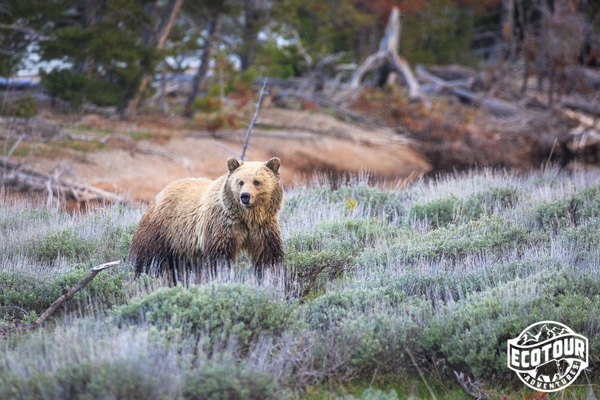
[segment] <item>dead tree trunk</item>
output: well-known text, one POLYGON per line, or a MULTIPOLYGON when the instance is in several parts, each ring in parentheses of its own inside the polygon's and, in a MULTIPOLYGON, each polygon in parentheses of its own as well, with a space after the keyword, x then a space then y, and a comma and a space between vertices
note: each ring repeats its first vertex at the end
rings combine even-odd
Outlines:
POLYGON ((501 11, 502 37, 507 49, 512 47, 513 39, 514 22, 515 4, 515 0, 502 0, 501 11))
POLYGON ((400 36, 401 24, 399 8, 394 7, 391 13, 386 27, 384 36, 381 41, 378 52, 368 57, 364 62, 356 71, 353 76, 350 86, 351 91, 355 93, 357 92, 365 75, 370 71, 377 70, 378 74, 378 85, 383 86, 387 80, 390 73, 394 72, 398 73, 403 77, 409 88, 409 93, 411 98, 420 98, 420 87, 412 72, 408 63, 405 59, 399 56, 398 51, 400 36))
POLYGON ((196 74, 194 77, 190 93, 186 101, 182 115, 185 117, 190 117, 192 113, 192 105, 199 92, 202 88, 203 82, 208 70, 210 59, 211 51, 218 39, 221 23, 221 14, 217 14, 211 21, 209 27, 206 39, 204 43, 200 65, 196 74))
MULTIPOLYGON (((162 50, 170 33, 176 18, 183 4, 183 0, 170 0, 168 6, 166 7, 155 35, 150 35, 148 46, 154 46, 156 50, 162 50)), ((124 115, 126 118, 130 118, 135 114, 140 103, 145 90, 152 78, 152 74, 146 74, 143 77, 133 99, 131 99, 125 111, 124 115)))

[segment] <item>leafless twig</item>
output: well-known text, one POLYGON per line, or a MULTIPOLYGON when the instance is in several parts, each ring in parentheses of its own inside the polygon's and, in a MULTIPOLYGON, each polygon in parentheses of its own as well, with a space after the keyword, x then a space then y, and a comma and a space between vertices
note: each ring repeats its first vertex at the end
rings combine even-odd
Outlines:
POLYGON ((264 94, 268 79, 266 78, 265 77, 263 84, 259 97, 256 107, 255 113, 254 114, 252 118, 246 134, 241 155, 241 160, 244 161, 247 147, 251 132, 259 111, 263 95, 264 94))
POLYGON ((75 286, 55 300, 48 308, 47 310, 42 313, 38 319, 28 326, 28 330, 32 330, 38 328, 45 320, 49 318, 52 313, 54 313, 59 306, 88 284, 99 272, 106 269, 119 264, 121 261, 113 261, 111 262, 105 263, 92 268, 91 272, 79 282, 75 286))
POLYGON ((484 399, 490 398, 486 394, 480 387, 480 382, 476 381, 474 382, 467 376, 462 372, 453 371, 457 379, 459 384, 464 392, 471 397, 475 398, 479 400, 484 399))

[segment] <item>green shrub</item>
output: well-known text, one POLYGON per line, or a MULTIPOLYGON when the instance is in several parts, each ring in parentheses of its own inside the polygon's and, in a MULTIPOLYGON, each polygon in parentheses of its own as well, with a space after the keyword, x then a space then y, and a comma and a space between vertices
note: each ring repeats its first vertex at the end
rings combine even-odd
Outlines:
POLYGON ((379 188, 370 186, 364 182, 360 182, 355 184, 349 184, 343 185, 335 189, 329 186, 324 186, 308 189, 302 188, 298 188, 296 194, 286 200, 283 212, 283 216, 289 215, 297 211, 302 205, 309 209, 315 207, 319 207, 323 204, 329 204, 342 210, 353 211, 357 215, 363 215, 369 217, 389 217, 400 216, 405 213, 405 201, 409 196, 406 192, 387 190, 383 190, 379 188), (347 209, 348 201, 355 203, 351 210, 347 209))
POLYGON ((135 223, 127 226, 115 226, 109 225, 113 222, 109 220, 105 229, 102 241, 96 244, 95 257, 98 261, 111 260, 125 260, 128 255, 133 235, 137 226, 135 223))
POLYGON ((90 240, 80 238, 72 229, 66 229, 57 233, 51 234, 43 237, 39 240, 32 243, 31 247, 31 251, 35 256, 37 260, 44 262, 51 262, 61 257, 69 260, 80 261, 90 257, 94 250, 94 242, 90 240))
POLYGON ((399 400, 397 393, 393 390, 388 391, 390 392, 385 392, 381 390, 370 388, 364 390, 358 400, 399 400))
POLYGON ((36 116, 38 113, 37 106, 37 102, 32 97, 27 95, 20 98, 15 101, 9 107, 15 117, 26 118, 30 118, 36 116))
POLYGON ((560 239, 566 243, 571 245, 576 252, 582 257, 586 258, 595 256, 592 251, 598 248, 600 244, 600 218, 592 218, 575 227, 567 227, 562 230, 559 235, 560 239))
POLYGON ((327 282, 337 279, 352 268, 354 257, 367 246, 372 246, 379 240, 390 240, 396 235, 397 229, 381 223, 375 218, 353 219, 347 218, 337 221, 325 221, 317 224, 310 234, 304 233, 296 233, 286 240, 286 250, 285 265, 286 269, 291 270, 297 278, 300 286, 299 291, 303 296, 312 291, 321 290, 327 282))
POLYGON ((183 399, 188 400, 256 400, 281 399, 287 396, 278 385, 272 376, 257 371, 232 359, 229 363, 210 363, 199 368, 188 372, 184 374, 182 388, 183 399))
POLYGON ((91 102, 99 106, 113 106, 124 107, 129 99, 134 95, 141 78, 141 64, 129 69, 121 68, 114 64, 114 59, 113 64, 102 74, 97 74, 91 77, 73 71, 67 68, 61 70, 56 69, 48 73, 41 73, 41 84, 50 94, 67 102, 74 107, 79 107, 86 101, 91 102))
POLYGON ((425 204, 416 204, 411 210, 411 215, 418 219, 427 219, 433 227, 439 227, 447 225, 455 220, 455 210, 457 206, 457 199, 454 195, 450 197, 434 200, 425 204))
POLYGON ((539 205, 535 209, 535 214, 537 223, 542 229, 546 229, 550 228, 554 230, 558 228, 566 225, 573 220, 574 215, 572 215, 576 208, 576 203, 573 203, 569 200, 558 200, 539 205))
POLYGON ((285 301, 272 299, 266 290, 254 288, 238 284, 212 284, 200 286, 191 286, 187 289, 180 286, 171 288, 161 289, 154 293, 132 300, 115 313, 128 323, 137 323, 146 322, 166 333, 168 337, 175 337, 179 335, 208 335, 209 346, 225 342, 231 338, 235 339, 242 350, 246 349, 262 335, 280 335, 284 329, 292 328, 295 322, 293 315, 296 306, 285 301))
POLYGON ((446 359, 453 369, 467 371, 480 378, 512 380, 516 377, 506 369, 506 344, 508 339, 516 337, 525 328, 532 323, 545 320, 553 320, 561 322, 578 332, 588 336, 590 343, 590 351, 600 348, 600 334, 589 327, 589 316, 600 312, 600 283, 591 276, 581 275, 570 269, 564 269, 557 271, 543 271, 526 279, 518 279, 485 291, 467 296, 463 301, 443 307, 419 340, 423 348, 439 357, 446 359))
POLYGON ((340 220, 319 222, 312 228, 310 233, 299 232, 292 235, 286 242, 286 246, 293 251, 337 250, 351 255, 355 254, 366 246, 372 246, 379 240, 391 240, 399 231, 395 228, 383 223, 376 218, 366 218, 358 219, 346 218, 340 220))
POLYGON ((215 97, 211 97, 205 96, 207 97, 199 97, 194 100, 192 107, 193 111, 198 111, 206 113, 211 113, 220 111, 222 106, 220 98, 215 97))
POLYGON ((328 250, 309 252, 295 252, 293 249, 286 254, 285 264, 285 268, 291 271, 296 278, 299 286, 298 289, 299 296, 305 296, 314 291, 319 291, 323 289, 327 282, 337 279, 350 269, 352 257, 340 251, 328 250))
POLYGON ((48 73, 41 72, 41 85, 47 89, 50 94, 59 98, 67 102, 76 107, 80 106, 84 102, 88 86, 89 86, 89 81, 84 74, 77 74, 68 69, 56 69, 48 73))
POLYGON ((311 358, 332 376, 345 380, 349 377, 359 378, 372 377, 375 372, 383 374, 395 372, 410 365, 410 359, 406 352, 407 348, 415 352, 419 349, 417 340, 423 332, 423 327, 412 315, 400 313, 390 308, 381 312, 367 314, 358 312, 350 317, 341 320, 324 331, 314 331, 315 340, 311 347, 311 358))
MULTIPOLYGON (((8 313, 10 309, 16 307, 28 313, 40 314, 48 308, 51 303, 89 274, 89 265, 79 265, 73 271, 51 279, 47 274, 36 274, 34 270, 30 273, 8 272, 0 272, 0 303, 3 319, 12 321, 16 316, 11 317, 8 313)), ((127 270, 106 270, 96 276, 90 283, 77 293, 73 297, 69 302, 64 303, 63 307, 67 310, 73 310, 83 303, 83 308, 92 305, 96 308, 109 308, 124 301, 125 297, 124 289, 128 281, 128 275, 127 270)))
POLYGON ((536 220, 539 226, 544 229, 551 229, 555 230, 568 225, 578 225, 586 220, 600 215, 600 186, 596 185, 578 190, 573 195, 566 199, 559 199, 538 205, 535 209, 536 220))
POLYGON ((299 76, 307 69, 306 60, 299 54, 297 45, 288 45, 280 46, 274 43, 268 43, 260 47, 257 56, 256 65, 260 65, 266 67, 265 75, 270 77, 283 78, 287 78, 299 76))
POLYGON ((225 93, 228 94, 236 92, 249 92, 252 88, 255 82, 259 79, 261 75, 255 67, 251 67, 240 73, 236 73, 232 74, 225 84, 225 93))
POLYGON ((387 253, 380 250, 376 252, 367 251, 360 257, 384 265, 390 257, 402 262, 410 262, 423 258, 436 260, 442 258, 453 260, 466 256, 485 252, 499 257, 502 253, 511 250, 521 251, 528 246, 548 242, 548 235, 543 232, 529 232, 519 224, 500 216, 485 217, 458 225, 452 224, 422 234, 405 229, 398 237, 397 244, 391 246, 387 253))
POLYGON ((424 300, 414 297, 407 296, 402 290, 398 290, 396 285, 391 284, 368 288, 362 288, 331 291, 307 303, 301 310, 301 315, 307 323, 310 329, 319 330, 325 330, 343 321, 358 315, 379 311, 384 312, 391 309, 396 311, 397 315, 421 315, 429 312, 430 307, 424 300))
POLYGON ((169 397, 169 392, 165 389, 164 378, 177 379, 173 376, 168 376, 157 368, 151 373, 137 363, 126 360, 114 362, 99 361, 93 363, 88 361, 59 368, 55 373, 37 372, 27 378, 23 378, 17 375, 3 376, 0 388, 0 397, 6 399, 10 398, 37 399, 136 399, 161 400, 169 397))
POLYGON ((16 210, 8 208, 3 208, 0 204, 0 228, 6 232, 13 229, 17 231, 23 229, 23 227, 31 225, 37 225, 48 222, 52 219, 53 213, 48 209, 43 207, 21 210, 16 210))
POLYGON ((349 199, 354 199, 357 203, 357 208, 363 209, 368 216, 380 216, 385 215, 389 216, 398 215, 403 215, 405 211, 404 201, 408 195, 404 192, 388 190, 383 190, 375 187, 371 187, 366 183, 362 182, 355 185, 350 185, 342 186, 330 192, 330 200, 344 203, 349 199))
POLYGON ((492 188, 476 193, 465 198, 460 199, 453 195, 449 197, 434 200, 424 204, 417 204, 413 206, 410 212, 411 216, 418 219, 427 219, 433 227, 442 227, 452 223, 458 223, 478 219, 484 214, 489 215, 494 208, 505 208, 512 207, 518 199, 518 194, 515 189, 509 188, 492 187, 492 188))

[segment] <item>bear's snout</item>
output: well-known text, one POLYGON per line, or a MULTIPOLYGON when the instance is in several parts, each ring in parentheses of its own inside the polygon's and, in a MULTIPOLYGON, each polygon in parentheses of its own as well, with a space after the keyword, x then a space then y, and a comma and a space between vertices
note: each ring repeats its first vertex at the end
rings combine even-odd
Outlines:
POLYGON ((244 205, 249 205, 250 203, 251 197, 249 193, 245 192, 243 193, 241 193, 240 198, 241 203, 244 205))

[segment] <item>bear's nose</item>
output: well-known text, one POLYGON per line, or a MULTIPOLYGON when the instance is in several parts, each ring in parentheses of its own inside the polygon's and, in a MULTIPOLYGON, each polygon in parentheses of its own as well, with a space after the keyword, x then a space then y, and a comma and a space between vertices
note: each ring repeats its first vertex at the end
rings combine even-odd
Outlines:
POLYGON ((242 203, 242 204, 247 205, 249 204, 250 200, 251 197, 249 193, 243 193, 240 195, 240 199, 242 203))

